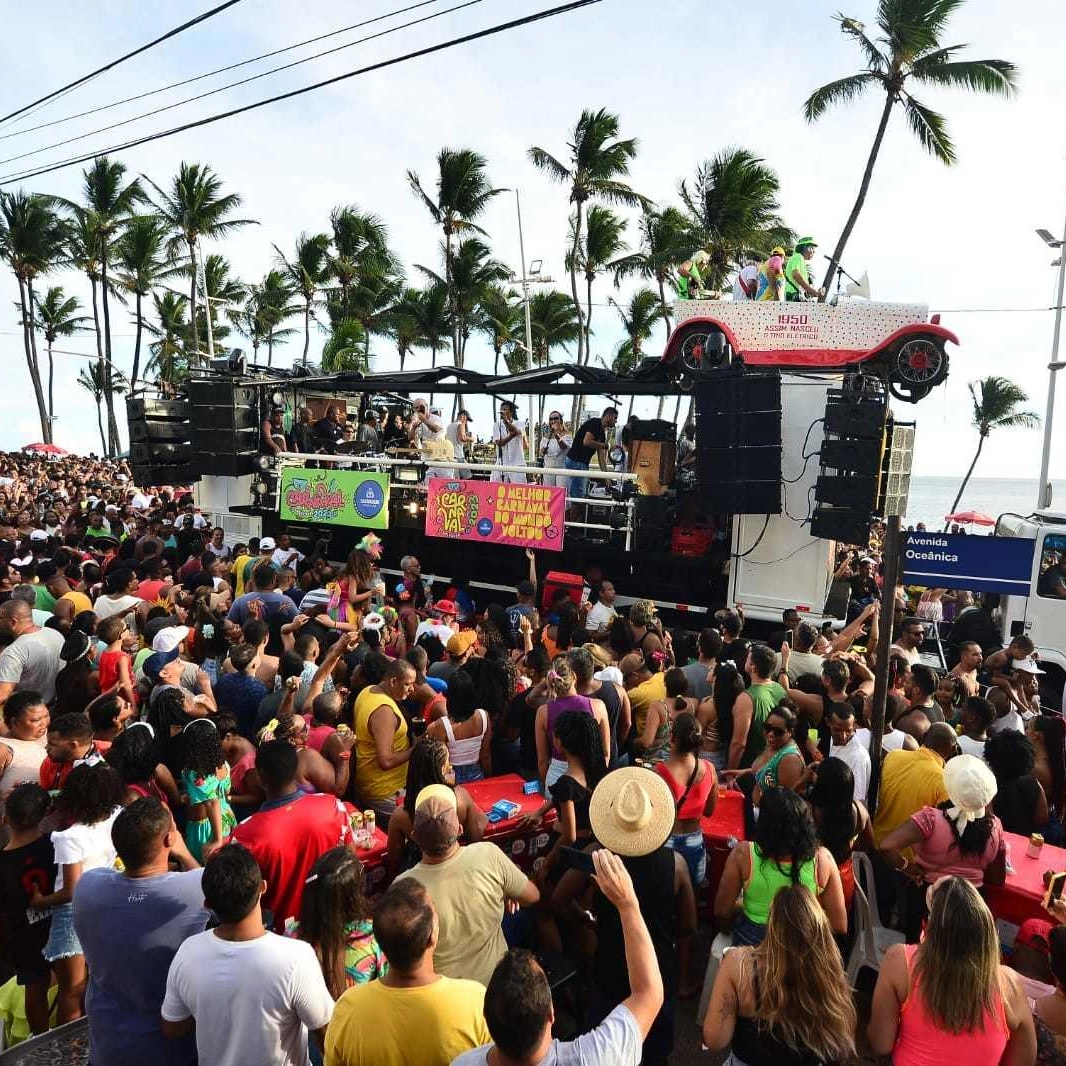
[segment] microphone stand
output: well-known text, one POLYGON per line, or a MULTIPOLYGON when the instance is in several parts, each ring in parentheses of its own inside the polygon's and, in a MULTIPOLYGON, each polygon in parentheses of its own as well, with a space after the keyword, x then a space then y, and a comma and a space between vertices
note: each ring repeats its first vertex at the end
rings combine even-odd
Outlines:
MULTIPOLYGON (((841 284, 842 286, 841 276, 847 277, 850 281, 856 285, 860 285, 860 282, 847 272, 839 262, 834 264, 834 269, 836 276, 836 285, 835 302, 838 302, 841 294, 841 284)), ((833 262, 832 257, 827 255, 823 255, 823 259, 833 262)))

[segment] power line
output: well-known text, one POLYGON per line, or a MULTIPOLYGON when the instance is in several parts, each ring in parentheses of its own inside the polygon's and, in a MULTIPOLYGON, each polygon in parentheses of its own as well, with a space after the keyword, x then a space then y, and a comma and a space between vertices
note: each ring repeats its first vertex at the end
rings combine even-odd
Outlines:
POLYGON ((155 39, 66 85, 6 115, 0 116, 0 125, 38 105, 42 104, 83 84, 103 73, 173 37, 236 4, 241 0, 224 0, 224 2, 163 34, 155 39))
POLYGON ((385 60, 297 89, 175 127, 95 151, 90 154, 74 157, 26 172, 0 177, 0 184, 29 179, 93 160, 101 155, 116 153, 193 129, 198 128, 272 104, 300 96, 364 74, 370 73, 501 33, 600 3, 603 0, 571 0, 571 2, 541 11, 385 60))
POLYGON ((321 52, 250 76, 196 95, 111 124, 94 130, 79 134, 61 141, 0 160, 0 165, 37 155, 58 147, 76 142, 206 98, 335 53, 435 19, 484 2, 484 0, 466 0, 456 6, 438 11, 321 52))
POLYGON ((269 58, 393 17, 439 2, 439 0, 420 0, 420 2, 323 34, 256 56, 157 88, 26 129, 0 135, 0 140, 11 139, 144 99, 269 58))

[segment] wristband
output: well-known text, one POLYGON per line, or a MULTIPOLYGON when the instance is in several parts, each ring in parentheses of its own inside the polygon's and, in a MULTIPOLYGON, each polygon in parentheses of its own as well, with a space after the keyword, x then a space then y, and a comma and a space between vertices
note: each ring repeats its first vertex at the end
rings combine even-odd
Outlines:
POLYGON ((346 761, 350 760, 351 756, 351 750, 339 752, 339 759, 346 761))

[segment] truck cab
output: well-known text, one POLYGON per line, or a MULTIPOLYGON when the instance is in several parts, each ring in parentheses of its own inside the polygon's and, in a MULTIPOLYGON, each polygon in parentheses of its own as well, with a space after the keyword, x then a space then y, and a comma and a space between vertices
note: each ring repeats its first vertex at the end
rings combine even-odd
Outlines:
POLYGON ((1039 511, 1025 517, 1013 514, 1000 515, 995 531, 996 536, 1027 538, 1035 540, 1033 569, 1030 587, 1026 595, 1003 595, 995 618, 1005 643, 1020 632, 1030 637, 1046 674, 1040 683, 1043 706, 1060 709, 1066 706, 1066 571, 1066 512, 1039 511))

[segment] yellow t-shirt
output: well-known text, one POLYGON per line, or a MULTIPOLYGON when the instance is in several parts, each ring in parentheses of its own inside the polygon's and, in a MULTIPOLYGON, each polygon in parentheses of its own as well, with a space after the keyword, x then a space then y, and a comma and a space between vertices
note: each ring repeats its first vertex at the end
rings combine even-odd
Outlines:
POLYGON ((879 845, 883 837, 898 828, 919 810, 926 806, 935 807, 949 798, 944 785, 944 761, 938 754, 927 748, 915 750, 902 749, 889 752, 884 758, 877 810, 872 827, 875 842, 879 845))
POLYGON ((406 720, 395 701, 372 685, 363 690, 357 698, 353 709, 355 738, 355 786, 358 797, 364 801, 388 799, 405 786, 407 775, 407 763, 402 763, 390 770, 382 770, 377 763, 375 742, 369 727, 369 720, 374 711, 384 705, 390 707, 396 715, 397 725, 392 747, 393 752, 402 752, 408 748, 408 730, 406 720))
POLYGON ((507 947, 501 927, 506 899, 515 899, 524 891, 528 882, 526 876, 497 845, 484 841, 463 846, 455 855, 444 862, 430 865, 422 862, 396 879, 413 878, 422 884, 433 901, 439 917, 439 940, 434 956, 434 969, 445 976, 476 980, 486 986, 496 965, 506 953, 507 947))
POLYGON ((75 615, 83 612, 92 611, 92 603, 88 596, 82 592, 76 590, 72 590, 60 597, 58 602, 67 601, 72 603, 75 615))
POLYGON ((391 988, 378 980, 356 986, 346 991, 337 1002, 326 1034, 324 1066, 413 1066, 449 1066, 455 1057, 466 1051, 492 1042, 483 1014, 485 988, 479 982, 439 977, 433 984, 412 988, 391 988))
POLYGON ((244 594, 245 590, 244 574, 248 564, 254 557, 246 553, 239 556, 235 559, 231 568, 231 573, 235 578, 235 599, 244 594))
POLYGON ((654 702, 666 698, 665 681, 664 673, 660 672, 654 675, 646 681, 632 688, 627 690, 632 708, 632 712, 636 727, 636 736, 642 736, 649 707, 654 702))

